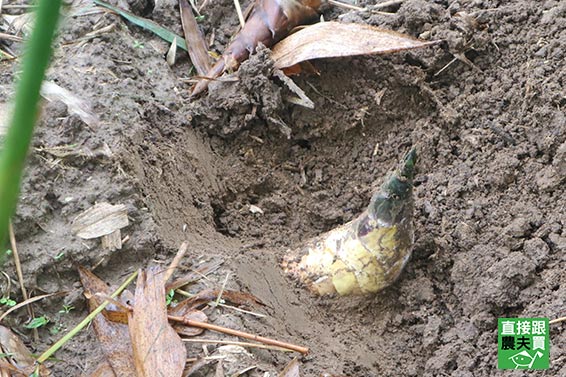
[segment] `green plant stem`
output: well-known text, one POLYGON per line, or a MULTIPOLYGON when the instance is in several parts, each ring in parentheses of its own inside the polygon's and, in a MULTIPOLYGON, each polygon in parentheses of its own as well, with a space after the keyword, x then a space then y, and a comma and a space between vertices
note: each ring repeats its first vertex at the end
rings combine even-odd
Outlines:
POLYGON ((40 0, 36 15, 36 23, 28 44, 23 63, 23 71, 17 89, 14 111, 11 123, 6 135, 0 154, 0 262, 3 256, 9 220, 16 207, 22 173, 24 166, 35 123, 37 119, 41 85, 52 54, 52 44, 58 20, 61 0, 40 0))
MULTIPOLYGON (((39 365, 47 360, 58 350, 67 342, 79 332, 93 320, 95 316, 102 312, 105 308, 110 302, 109 300, 106 300, 94 310, 86 317, 79 324, 42 354, 38 357, 37 362, 39 365)), ((126 281, 109 297, 115 298, 138 276, 138 271, 136 271, 130 275, 126 281)))

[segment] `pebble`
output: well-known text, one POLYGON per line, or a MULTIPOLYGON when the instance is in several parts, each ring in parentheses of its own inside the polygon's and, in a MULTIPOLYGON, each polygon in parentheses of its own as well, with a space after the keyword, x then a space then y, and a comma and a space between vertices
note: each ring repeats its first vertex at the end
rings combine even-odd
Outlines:
POLYGON ((523 248, 526 256, 534 262, 537 267, 544 265, 548 259, 548 257, 550 250, 549 246, 542 239, 537 237, 528 240, 524 243, 523 248))

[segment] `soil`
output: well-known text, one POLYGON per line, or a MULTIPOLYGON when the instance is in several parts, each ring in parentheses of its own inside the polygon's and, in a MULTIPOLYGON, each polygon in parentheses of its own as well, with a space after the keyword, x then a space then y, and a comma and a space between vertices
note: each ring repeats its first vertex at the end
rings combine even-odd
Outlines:
MULTIPOLYGON (((101 123, 89 126, 60 102, 44 103, 14 224, 27 287, 35 294, 65 290, 68 294, 35 305, 36 315, 47 315, 52 323, 40 330, 38 343, 24 327, 25 312, 10 316, 9 322, 36 352, 41 352, 87 314, 76 267, 77 263, 91 268, 110 283, 118 284, 133 270, 152 264, 168 265, 182 241, 189 241, 189 252, 183 264, 187 268, 212 259, 224 261, 220 269, 191 288, 220 287, 229 272, 227 287, 256 294, 267 306, 254 309, 267 315, 263 319, 225 309, 214 309, 211 322, 311 347, 311 353, 301 359, 303 375, 396 376, 497 376, 497 317, 562 317, 566 310, 566 204, 564 187, 566 174, 566 5, 563 1, 495 0, 408 0, 388 9, 389 15, 328 9, 324 18, 371 24, 432 40, 445 40, 440 46, 392 55, 321 60, 313 62, 320 75, 303 75, 292 78, 315 103, 314 111, 285 102, 289 90, 273 75, 268 50, 260 50, 228 80, 213 83, 205 97, 189 99, 190 63, 185 53, 179 53, 177 64, 170 68, 164 59, 168 44, 110 13, 68 16, 63 23, 48 78, 89 102, 101 123), (374 296, 348 298, 317 298, 283 275, 278 263, 288 249, 352 219, 364 209, 381 179, 412 145, 420 155, 415 186, 416 241, 412 257, 397 283, 374 296), (70 233, 73 218, 99 201, 127 205, 130 224, 121 234, 129 238, 120 251, 105 251, 98 240, 81 240, 70 233), (64 146, 72 152, 62 157, 52 148, 64 146), (58 313, 65 304, 75 307, 69 314, 58 313), (264 213, 252 213, 250 204, 261 208, 264 213)), ((100 350, 92 329, 87 329, 58 353, 53 375, 79 375, 93 369, 99 361, 100 350)), ((215 52, 221 53, 238 26, 232 0, 211 1, 204 9, 203 30, 215 52)), ((223 365, 234 372, 255 364, 250 376, 276 375, 293 356, 284 353, 250 350, 243 360, 223 365)), ((114 1, 182 34, 176 0, 162 0, 147 8, 148 1, 114 1)), ((551 326, 551 368, 536 375, 566 376, 566 323, 551 326)), ((0 102, 11 97, 18 64, 10 60, 0 62, 0 102)), ((9 260, 2 269, 16 280, 13 263, 9 260)), ((189 346, 190 358, 202 354, 201 345, 189 346)), ((200 371, 201 375, 214 375, 214 364, 200 371)), ((21 300, 13 283, 12 297, 21 300)))

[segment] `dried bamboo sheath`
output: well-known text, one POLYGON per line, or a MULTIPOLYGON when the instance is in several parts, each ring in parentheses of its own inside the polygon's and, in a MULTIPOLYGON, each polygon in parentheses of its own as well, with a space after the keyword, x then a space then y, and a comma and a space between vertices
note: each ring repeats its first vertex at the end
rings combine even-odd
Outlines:
MULTIPOLYGON (((218 78, 223 72, 236 70, 243 61, 247 59, 260 43, 268 47, 272 46, 287 35, 295 27, 316 19, 322 0, 257 0, 253 10, 245 25, 228 47, 222 56, 207 74, 208 79, 218 78)), ((192 96, 196 95, 207 89, 209 80, 202 80, 193 88, 192 96)))

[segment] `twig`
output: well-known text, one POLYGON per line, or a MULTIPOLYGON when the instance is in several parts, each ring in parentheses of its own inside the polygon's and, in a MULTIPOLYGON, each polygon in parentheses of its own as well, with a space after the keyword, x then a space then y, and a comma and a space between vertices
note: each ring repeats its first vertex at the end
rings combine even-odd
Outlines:
MULTIPOLYGON (((37 5, 26 5, 22 4, 20 5, 14 4, 16 5, 10 5, 6 4, 8 5, 4 5, 0 8, 5 9, 33 9, 37 8, 37 5)), ((1 4, 1 0, 0 2, 1 4)))
MULTIPOLYGON (((102 312, 109 303, 108 301, 105 301, 94 310, 86 317, 79 324, 42 354, 38 357, 37 362, 39 364, 43 363, 48 359, 67 342, 85 327, 93 320, 95 316, 102 312)), ((133 272, 128 278, 111 296, 113 298, 117 297, 138 275, 138 271, 133 272)))
POLYGON ((167 316, 170 320, 182 323, 188 326, 190 326, 207 329, 252 340, 258 342, 291 350, 307 355, 309 351, 308 348, 276 340, 245 332, 211 324, 175 316, 167 316))
POLYGON ((220 302, 222 295, 224 292, 228 279, 230 275, 230 272, 227 272, 226 276, 223 283, 216 300, 213 306, 217 306, 221 303, 220 302))
POLYGON ((372 9, 376 10, 385 8, 402 4, 405 1, 403 0, 389 0, 391 1, 386 1, 382 3, 377 4, 371 7, 372 9))
MULTIPOLYGON (((218 306, 229 309, 237 311, 242 313, 249 314, 260 318, 264 318, 267 316, 266 315, 259 313, 254 312, 246 310, 230 305, 219 303, 218 306)), ((209 305, 211 304, 210 302, 209 305)))
POLYGON ((279 69, 275 69, 273 74, 286 84, 289 89, 293 92, 299 96, 299 98, 288 98, 287 100, 291 102, 302 106, 307 108, 314 109, 315 106, 314 103, 298 85, 282 71, 279 69))
POLYGON ((325 95, 312 84, 308 82, 307 81, 307 85, 309 85, 317 94, 331 102, 344 109, 349 109, 347 106, 325 95))
MULTIPOLYGON (((260 318, 264 318, 267 316, 266 315, 242 309, 234 306, 221 303, 216 304, 221 307, 234 310, 243 313, 252 315, 260 318)), ((183 296, 188 297, 194 297, 195 295, 181 289, 176 289, 175 292, 183 296)), ((212 306, 217 305, 213 302, 209 302, 208 305, 212 306)))
POLYGON ((168 281, 184 256, 185 255, 188 248, 188 244, 185 240, 179 248, 177 253, 167 270, 166 270, 163 281, 166 282, 168 281))
MULTIPOLYGON (((29 298, 27 291, 24 284, 23 274, 20 260, 15 237, 12 221, 10 219, 9 226, 9 236, 11 248, 13 253, 16 271, 22 295, 25 303, 29 298)), ((26 308, 30 319, 35 317, 33 309, 31 305, 27 305, 26 308)), ((33 328, 33 334, 34 340, 37 342, 39 339, 38 331, 37 328, 33 328)))
POLYGON ((328 0, 328 3, 333 5, 347 9, 358 11, 367 11, 367 9, 346 3, 334 0, 328 0))
MULTIPOLYGON (((7 288, 5 292, 7 292, 8 297, 9 297, 11 290, 11 280, 9 276, 6 272, 2 271, 0 271, 0 273, 2 273, 6 279, 7 281, 7 288)), ((2 0, 0 0, 1 3, 2 0)))
POLYGON ((557 323, 566 321, 566 317, 562 317, 552 320, 549 321, 549 324, 555 324, 557 323))
POLYGON ((194 11, 196 12, 197 16, 201 16, 201 14, 198 8, 197 8, 194 0, 189 0, 191 6, 194 11))
POLYGON ((209 0, 204 0, 202 4, 200 5, 198 9, 198 13, 200 14, 200 12, 204 9, 206 5, 208 5, 209 0))
POLYGON ((240 0, 234 0, 234 3, 238 17, 240 24, 241 28, 244 28, 245 24, 245 20, 243 15, 239 1, 240 0))
POLYGON ((213 272, 219 268, 223 261, 213 261, 202 265, 194 270, 188 275, 182 278, 176 280, 166 285, 166 291, 179 288, 193 282, 197 281, 202 278, 208 279, 206 275, 213 272))
POLYGON ((5 51, 1 49, 0 50, 0 58, 12 60, 16 58, 16 56, 5 51))
MULTIPOLYGON (((389 7, 399 5, 405 1, 403 0, 397 0, 387 1, 383 3, 369 6, 363 8, 353 5, 335 0, 328 0, 329 3, 335 6, 340 7, 354 11, 361 12, 369 12, 375 14, 386 16, 390 16, 395 14, 394 12, 380 11, 380 9, 388 8, 389 7)), ((345 15, 344 13, 337 18, 342 19, 345 15)))
POLYGON ((20 303, 12 307, 1 315, 0 318, 0 323, 2 322, 7 315, 16 310, 32 303, 49 297, 59 295, 65 294, 68 292, 57 292, 53 293, 36 296, 20 303))
POLYGON ((259 344, 246 342, 232 341, 221 340, 207 339, 192 339, 182 338, 182 342, 193 343, 202 343, 215 344, 234 345, 246 347, 251 347, 256 348, 267 349, 285 352, 290 352, 290 349, 280 347, 263 344, 259 344))
POLYGON ((437 72, 433 75, 433 77, 437 77, 439 75, 443 72, 450 66, 459 59, 456 57, 455 57, 443 67, 437 72))
POLYGON ((20 37, 13 35, 0 32, 0 40, 7 40, 16 42, 20 42, 24 41, 24 39, 20 37))

